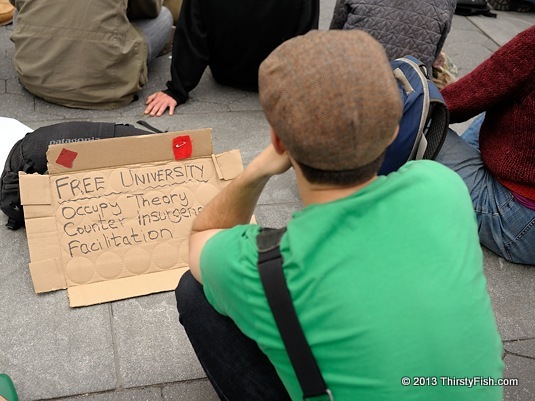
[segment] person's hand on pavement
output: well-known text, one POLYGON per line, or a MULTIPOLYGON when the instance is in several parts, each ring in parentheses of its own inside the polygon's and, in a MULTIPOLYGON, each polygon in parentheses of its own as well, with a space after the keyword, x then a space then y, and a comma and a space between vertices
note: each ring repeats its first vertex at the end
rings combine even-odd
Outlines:
POLYGON ((173 115, 175 109, 178 105, 177 101, 170 96, 161 91, 153 94, 148 97, 146 101, 147 106, 144 112, 145 114, 149 114, 151 116, 161 116, 169 108, 169 115, 173 115))

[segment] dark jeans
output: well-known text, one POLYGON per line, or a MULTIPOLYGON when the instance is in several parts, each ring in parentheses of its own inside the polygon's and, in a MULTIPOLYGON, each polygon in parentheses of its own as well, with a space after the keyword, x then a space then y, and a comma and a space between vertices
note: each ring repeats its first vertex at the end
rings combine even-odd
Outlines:
POLYGON ((238 328, 231 319, 218 313, 208 302, 204 294, 202 287, 188 271, 183 275, 175 292, 180 321, 184 328, 202 366, 207 376, 221 400, 252 401, 268 400, 273 401, 290 399, 272 364, 254 341, 244 335, 238 328))

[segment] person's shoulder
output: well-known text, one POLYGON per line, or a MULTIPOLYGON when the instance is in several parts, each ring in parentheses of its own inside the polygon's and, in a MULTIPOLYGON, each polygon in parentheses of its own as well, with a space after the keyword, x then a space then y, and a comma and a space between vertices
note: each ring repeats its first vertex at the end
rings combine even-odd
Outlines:
POLYGON ((222 230, 218 232, 208 241, 206 245, 214 245, 218 247, 225 243, 229 245, 237 245, 240 241, 238 240, 252 241, 256 241, 256 237, 259 232, 261 227, 256 224, 246 224, 242 225, 237 225, 231 228, 222 230))
POLYGON ((453 170, 437 162, 429 160, 418 160, 407 163, 398 170, 399 180, 390 188, 400 195, 400 199, 419 204, 419 208, 423 215, 427 213, 435 213, 437 219, 439 215, 444 219, 452 222, 467 221, 471 219, 475 221, 473 206, 468 187, 460 176, 453 170))
POLYGON ((425 176, 429 174, 433 175, 437 174, 444 175, 456 174, 452 170, 441 164, 433 160, 414 160, 406 163, 398 169, 399 174, 420 174, 425 176))
POLYGON ((234 271, 239 268, 238 264, 243 264, 244 259, 252 262, 257 256, 256 238, 260 230, 260 226, 253 224, 239 225, 232 228, 221 230, 213 235, 205 244, 201 251, 200 260, 200 268, 203 284, 207 276, 224 275, 224 272, 219 272, 224 265, 228 272, 234 271))
POLYGON ((411 180, 416 180, 419 182, 424 184, 430 188, 442 188, 451 189, 456 187, 459 188, 466 188, 466 186, 459 175, 449 168, 433 160, 418 160, 416 161, 411 161, 402 166, 398 171, 398 174, 411 180))

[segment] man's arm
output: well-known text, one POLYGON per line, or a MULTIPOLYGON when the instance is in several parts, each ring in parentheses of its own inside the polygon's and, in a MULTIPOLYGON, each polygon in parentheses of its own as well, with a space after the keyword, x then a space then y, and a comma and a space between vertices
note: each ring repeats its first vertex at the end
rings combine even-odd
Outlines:
POLYGON ((203 2, 199 0, 184 0, 174 34, 171 65, 171 80, 167 82, 167 89, 153 94, 145 101, 147 106, 144 113, 159 117, 168 109, 171 116, 177 106, 185 103, 189 97, 189 92, 196 87, 209 63, 210 56, 208 39, 209 33, 205 21, 203 2))
POLYGON ((272 176, 284 173, 291 165, 286 153, 280 154, 275 151, 274 147, 270 145, 248 165, 244 172, 235 179, 208 204, 194 221, 189 240, 189 266, 192 273, 197 280, 201 283, 200 264, 200 256, 207 241, 218 232, 224 229, 228 229, 240 224, 246 224, 250 222, 255 207, 261 193, 268 181, 272 176))
POLYGON ((535 57, 535 25, 521 32, 503 46, 466 76, 444 88, 441 92, 450 111, 450 122, 455 123, 464 121, 503 102, 515 102, 517 93, 531 83, 535 72, 535 65, 533 61, 535 57))

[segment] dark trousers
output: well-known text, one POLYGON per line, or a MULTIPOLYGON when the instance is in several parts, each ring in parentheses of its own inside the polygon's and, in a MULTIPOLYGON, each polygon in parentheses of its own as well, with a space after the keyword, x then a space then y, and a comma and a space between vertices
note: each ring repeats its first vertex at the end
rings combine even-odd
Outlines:
POLYGON ((271 363, 255 342, 243 334, 231 319, 218 313, 209 303, 204 295, 203 288, 188 271, 183 275, 175 292, 180 321, 207 376, 221 400, 252 401, 260 401, 264 400, 277 401, 290 400, 288 394, 271 363))

